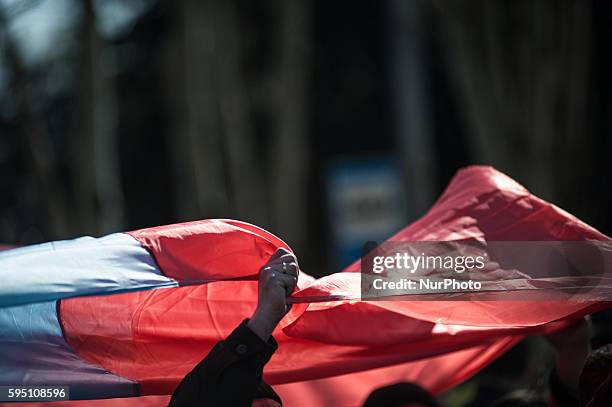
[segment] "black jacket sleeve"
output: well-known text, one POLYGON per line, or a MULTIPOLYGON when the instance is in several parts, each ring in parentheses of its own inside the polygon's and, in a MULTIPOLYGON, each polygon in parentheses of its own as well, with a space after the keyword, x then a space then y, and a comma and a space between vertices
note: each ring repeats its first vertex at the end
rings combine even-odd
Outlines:
POLYGON ((262 374, 264 366, 268 362, 278 346, 272 336, 266 343, 247 327, 248 320, 244 320, 224 341, 219 342, 209 353, 181 382, 174 392, 169 407, 204 406, 223 406, 250 407, 252 402, 256 397, 261 388, 268 389, 268 396, 271 390, 272 397, 280 402, 280 398, 262 380, 262 374))

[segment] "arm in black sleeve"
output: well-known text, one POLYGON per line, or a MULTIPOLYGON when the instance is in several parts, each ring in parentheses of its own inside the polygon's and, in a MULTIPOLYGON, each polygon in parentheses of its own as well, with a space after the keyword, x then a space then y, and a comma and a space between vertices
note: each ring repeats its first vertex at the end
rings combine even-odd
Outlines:
POLYGON ((174 392, 169 406, 174 407, 197 406, 250 406, 262 381, 263 368, 276 350, 278 346, 273 336, 266 342, 256 335, 247 325, 248 320, 244 320, 224 341, 219 342, 209 353, 182 381, 174 392))

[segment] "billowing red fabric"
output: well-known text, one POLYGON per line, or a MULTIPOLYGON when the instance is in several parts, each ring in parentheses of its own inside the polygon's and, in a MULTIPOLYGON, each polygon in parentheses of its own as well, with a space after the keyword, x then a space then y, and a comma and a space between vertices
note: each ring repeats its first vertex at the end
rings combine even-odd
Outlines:
MULTIPOLYGON (((297 302, 274 333, 280 348, 266 367, 265 379, 274 385, 312 380, 308 383, 277 386, 285 399, 291 399, 293 394, 311 398, 315 406, 334 398, 334 405, 354 405, 376 386, 401 379, 415 380, 434 391, 441 391, 471 376, 527 333, 540 333, 562 327, 571 319, 609 306, 600 302, 568 302, 482 301, 390 301, 365 302, 359 299, 358 261, 344 271, 315 281, 304 274, 294 295, 297 302), (330 391, 337 386, 347 390, 330 391)), ((144 230, 131 233, 151 251, 164 273, 182 282, 209 282, 201 285, 100 297, 75 298, 61 301, 60 315, 68 342, 80 356, 114 373, 140 382, 142 394, 169 394, 183 377, 212 347, 253 311, 256 301, 256 273, 272 252, 285 243, 258 228, 228 221, 205 221, 144 230)), ((566 212, 532 195, 513 180, 489 167, 470 167, 459 172, 429 213, 391 238, 396 241, 424 241, 477 239, 496 240, 609 240, 605 236, 566 212)))
POLYGON ((245 279, 254 278, 268 257, 279 247, 289 248, 282 240, 261 228, 240 221, 215 219, 168 225, 138 230, 129 233, 151 252, 166 276, 174 278, 183 283, 201 283, 232 279, 245 279))

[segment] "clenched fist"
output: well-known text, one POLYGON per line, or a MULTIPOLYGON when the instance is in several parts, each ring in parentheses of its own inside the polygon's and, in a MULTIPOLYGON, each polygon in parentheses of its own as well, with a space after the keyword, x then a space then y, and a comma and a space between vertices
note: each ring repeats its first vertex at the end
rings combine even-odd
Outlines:
POLYGON ((270 336, 276 326, 289 310, 290 306, 286 300, 296 287, 299 273, 299 267, 296 256, 285 249, 281 248, 274 253, 266 264, 259 270, 258 285, 258 305, 248 324, 249 328, 263 340, 267 340, 270 336))

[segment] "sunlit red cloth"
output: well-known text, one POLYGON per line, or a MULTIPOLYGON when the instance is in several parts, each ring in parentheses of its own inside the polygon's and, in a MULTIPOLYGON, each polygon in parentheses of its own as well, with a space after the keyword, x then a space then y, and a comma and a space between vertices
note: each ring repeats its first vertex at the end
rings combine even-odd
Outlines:
MULTIPOLYGON (((23 307, 29 297, 58 302, 57 315, 67 347, 91 374, 88 382, 71 382, 84 398, 170 394, 183 376, 245 317, 251 315, 256 303, 256 272, 283 242, 262 229, 237 221, 209 220, 139 230, 128 234, 146 250, 130 247, 127 267, 134 267, 134 277, 120 278, 121 284, 98 278, 92 283, 100 291, 88 290, 87 280, 81 281, 82 289, 63 290, 56 299, 48 296, 43 285, 13 298, 23 307), (97 389, 99 375, 107 375, 103 390, 97 389)), ((339 273, 316 280, 303 273, 293 296, 296 303, 274 333, 280 348, 265 369, 265 378, 282 396, 287 405, 358 405, 374 387, 399 380, 413 380, 436 392, 443 391, 476 373, 528 333, 542 333, 561 328, 571 319, 608 306, 605 302, 513 301, 363 301, 359 299, 359 261, 339 273)), ((396 241, 442 241, 472 238, 490 240, 605 240, 609 238, 564 211, 536 197, 514 181, 490 167, 470 167, 459 172, 428 214, 389 239, 396 241)), ((62 381, 62 365, 53 372, 58 383, 62 381)))

